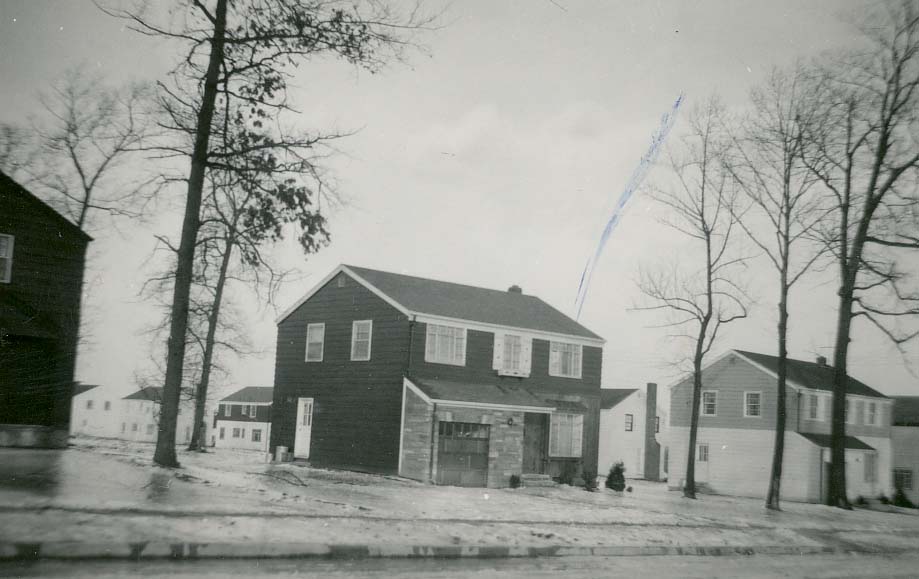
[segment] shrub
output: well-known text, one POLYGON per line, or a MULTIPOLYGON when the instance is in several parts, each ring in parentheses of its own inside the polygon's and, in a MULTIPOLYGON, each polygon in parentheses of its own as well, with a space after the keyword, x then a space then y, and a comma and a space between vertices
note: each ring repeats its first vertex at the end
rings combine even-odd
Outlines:
POLYGON ((892 500, 892 504, 898 507, 914 508, 917 506, 911 502, 906 496, 902 489, 898 487, 892 500))
POLYGON ((867 500, 864 496, 860 495, 856 498, 855 502, 857 506, 865 506, 869 505, 867 500))
POLYGON ((510 476, 509 483, 510 487, 515 489, 520 487, 522 482, 520 475, 514 474, 510 476))
POLYGON ((890 504, 890 501, 887 496, 882 493, 878 496, 878 500, 883 504, 886 505, 890 504))
POLYGON ((584 487, 586 491, 592 492, 597 489, 597 481, 596 483, 597 475, 595 472, 588 470, 584 470, 581 475, 584 482, 584 487))
POLYGON ((626 488, 624 475, 625 469, 623 462, 619 461, 611 466, 610 470, 606 479, 606 487, 619 492, 621 492, 626 488))
POLYGON ((626 489, 626 491, 630 493, 633 492, 633 488, 632 486, 628 486, 626 489))

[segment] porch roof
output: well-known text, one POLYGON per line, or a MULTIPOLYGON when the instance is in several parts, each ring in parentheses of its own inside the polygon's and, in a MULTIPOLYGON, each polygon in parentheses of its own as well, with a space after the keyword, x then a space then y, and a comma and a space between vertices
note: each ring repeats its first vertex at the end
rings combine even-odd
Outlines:
MULTIPOLYGON (((828 434, 806 433, 799 433, 800 435, 812 442, 824 448, 830 448, 831 444, 831 436, 828 434)), ((874 448, 854 436, 846 435, 845 438, 845 448, 852 450, 875 450, 874 448)))
POLYGON ((486 383, 460 382, 436 379, 419 379, 409 377, 410 381, 435 403, 454 403, 459 406, 465 403, 472 405, 490 405, 532 409, 536 411, 548 412, 555 409, 555 405, 537 397, 523 388, 513 385, 506 384, 486 383))

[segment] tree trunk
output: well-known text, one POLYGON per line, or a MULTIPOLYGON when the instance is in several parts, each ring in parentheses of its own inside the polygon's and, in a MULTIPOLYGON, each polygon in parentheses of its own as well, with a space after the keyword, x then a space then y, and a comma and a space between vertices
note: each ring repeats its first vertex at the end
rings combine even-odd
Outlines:
POLYGON ((176 431, 179 403, 183 374, 190 293, 197 236, 200 222, 200 209, 207 162, 210 136, 218 87, 219 68, 223 58, 227 5, 227 0, 218 0, 214 16, 214 31, 200 110, 198 114, 195 139, 188 182, 186 204, 180 243, 177 258, 167 353, 167 361, 163 394, 162 412, 154 457, 154 463, 172 468, 178 466, 175 448, 176 431))
POLYGON ((851 508, 847 498, 845 467, 845 410, 847 386, 847 358, 852 311, 855 277, 848 274, 844 279, 840 292, 834 360, 834 376, 832 406, 831 439, 831 463, 829 483, 827 491, 826 504, 843 508, 851 508))
POLYGON ((787 301, 788 294, 787 279, 787 268, 788 264, 786 258, 781 275, 781 292, 779 301, 777 387, 777 408, 773 460, 769 486, 766 501, 766 509, 780 510, 781 479, 782 475, 787 406, 786 401, 787 396, 786 389, 788 360, 787 347, 788 314, 787 301))
POLYGON ((695 463, 696 445, 700 408, 702 383, 701 356, 697 353, 694 360, 693 384, 689 440, 689 444, 683 493, 683 497, 694 499, 696 498, 695 478, 695 463))
POLYGON ((208 319, 208 325, 202 362, 202 375, 196 392, 195 411, 195 419, 191 441, 187 450, 202 450, 204 446, 201 438, 204 432, 204 416, 214 351, 220 311, 227 273, 234 246, 234 233, 230 230, 227 236, 215 289, 213 301, 208 319))

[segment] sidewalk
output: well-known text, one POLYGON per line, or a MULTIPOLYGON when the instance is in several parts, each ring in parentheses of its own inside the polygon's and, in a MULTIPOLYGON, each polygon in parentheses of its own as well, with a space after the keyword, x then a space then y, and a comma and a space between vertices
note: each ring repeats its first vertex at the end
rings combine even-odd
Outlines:
POLYGON ((705 496, 696 501, 687 500, 657 484, 634 481, 634 492, 619 496, 607 491, 592 493, 570 487, 496 490, 428 486, 395 478, 264 463, 260 456, 246 453, 180 454, 183 468, 171 471, 150 465, 151 448, 112 441, 79 440, 76 447, 60 452, 4 451, 0 459, 0 558, 41 556, 50 558, 237 557, 380 557, 471 557, 773 553, 896 552, 919 545, 919 517, 859 510, 848 512, 817 505, 786 504, 783 513, 766 512, 757 500, 705 496))

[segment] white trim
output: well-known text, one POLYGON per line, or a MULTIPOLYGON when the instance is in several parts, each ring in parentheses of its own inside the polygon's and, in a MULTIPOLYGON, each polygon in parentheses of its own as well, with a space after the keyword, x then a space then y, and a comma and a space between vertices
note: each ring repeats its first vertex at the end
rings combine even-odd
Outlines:
POLYGON ((318 363, 323 361, 324 357, 325 326, 324 321, 323 322, 309 323, 307 325, 305 337, 305 344, 304 361, 308 363, 318 363), (322 326, 322 347, 319 359, 310 360, 308 357, 309 347, 310 341, 309 343, 310 328, 322 326))
MULTIPOLYGON (((574 343, 556 340, 551 340, 549 343, 549 353, 548 376, 574 379, 582 379, 583 363, 583 345, 574 343), (569 375, 563 374, 559 371, 558 373, 553 373, 552 368, 552 348, 553 344, 563 344, 567 346, 575 346, 578 350, 578 365, 576 373, 573 375, 569 375)), ((557 365, 560 367, 560 363, 557 365)))
POLYGON ((459 401, 437 399, 433 399, 434 404, 445 406, 455 406, 467 408, 490 409, 498 410, 507 409, 511 409, 520 410, 525 412, 550 414, 556 410, 554 407, 537 407, 521 405, 471 402, 459 401))
POLYGON ((718 397, 718 390, 713 390, 709 389, 707 390, 701 390, 700 393, 699 403, 700 401, 699 409, 700 417, 717 417, 718 397), (713 393, 715 396, 715 414, 707 414, 704 412, 705 408, 704 399, 704 395, 707 393, 713 393))
MULTIPOLYGON (((468 343, 468 334, 467 329, 460 326, 455 326, 439 324, 426 324, 425 330, 424 359, 425 363, 448 365, 466 367, 466 355, 468 343), (440 327, 453 329, 462 331, 463 350, 461 362, 429 358, 428 355, 428 349, 431 332, 433 327, 440 327)), ((435 355, 437 349, 435 340, 435 355)), ((455 337, 454 335, 454 351, 455 349, 455 337)))
POLYGON ((400 426, 399 448, 397 474, 401 476, 402 474, 403 452, 405 426, 406 402, 406 391, 407 387, 405 378, 403 383, 401 409, 400 426))
MULTIPOLYGON (((744 391, 743 402, 743 416, 746 418, 762 418, 763 414, 763 395, 762 391, 744 391), (757 394, 759 397, 759 415, 754 415, 748 414, 748 409, 747 396, 750 394, 757 394)), ((717 410, 717 397, 716 399, 716 412, 717 410)))
POLYGON ((539 339, 545 341, 555 341, 566 342, 584 346, 601 347, 606 343, 606 339, 597 339, 552 332, 515 327, 467 320, 438 315, 413 312, 417 317, 416 321, 441 325, 452 325, 478 331, 493 333, 511 333, 532 339, 539 339))
POLYGON ((12 279, 12 266, 14 258, 15 236, 11 234, 0 233, 0 237, 8 238, 8 255, 0 256, 4 258, 6 261, 2 270, 0 270, 0 283, 11 283, 12 279))
POLYGON ((406 386, 410 389, 428 405, 433 405, 435 402, 405 376, 403 379, 403 386, 406 386))
POLYGON ((370 361, 372 353, 373 322, 371 318, 370 320, 353 320, 352 325, 351 347, 350 358, 351 361, 370 361), (362 324, 365 323, 369 323, 367 357, 365 358, 354 358, 354 352, 357 324, 362 324))
POLYGON ((243 405, 266 406, 270 406, 274 403, 270 402, 254 402, 232 401, 228 401, 224 399, 218 401, 218 404, 231 405, 243 405))

